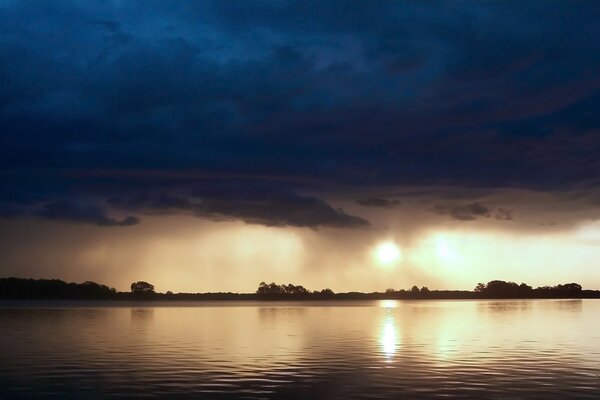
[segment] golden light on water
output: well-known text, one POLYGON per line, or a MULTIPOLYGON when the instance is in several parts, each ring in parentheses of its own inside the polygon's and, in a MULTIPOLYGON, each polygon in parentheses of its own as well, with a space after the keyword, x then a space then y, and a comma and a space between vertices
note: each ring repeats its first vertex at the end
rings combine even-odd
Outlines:
POLYGON ((380 307, 388 309, 391 308, 396 308, 398 305, 398 301, 396 300, 381 300, 380 303, 380 307))
POLYGON ((388 358, 394 355, 396 351, 396 333, 394 323, 390 316, 384 323, 381 338, 382 351, 388 358))
POLYGON ((381 350, 388 360, 396 353, 398 346, 399 339, 395 319, 393 315, 393 310, 398 306, 398 302, 394 300, 382 300, 379 306, 385 309, 385 314, 380 335, 380 340, 381 350))
POLYGON ((388 314, 385 318, 383 323, 381 332, 380 337, 380 341, 381 351, 388 361, 391 361, 392 357, 395 355, 398 350, 399 342, 399 337, 397 328, 395 322, 393 315, 388 314))

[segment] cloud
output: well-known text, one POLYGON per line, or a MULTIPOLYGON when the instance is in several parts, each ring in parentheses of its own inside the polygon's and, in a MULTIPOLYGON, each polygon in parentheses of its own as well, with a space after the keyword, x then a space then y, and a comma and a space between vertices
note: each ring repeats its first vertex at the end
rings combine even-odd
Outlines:
POLYGON ((193 196, 189 198, 179 196, 165 195, 151 196, 139 196, 129 199, 112 199, 108 202, 113 206, 123 208, 131 211, 135 210, 148 214, 169 214, 184 213, 216 221, 233 220, 240 220, 250 223, 271 226, 288 226, 318 228, 323 227, 346 228, 361 228, 370 226, 369 221, 360 217, 348 214, 341 209, 337 209, 318 198, 289 193, 242 191, 237 190, 193 196))
POLYGON ((402 203, 398 200, 392 200, 384 198, 378 197, 369 197, 361 199, 355 201, 360 205, 367 207, 373 207, 390 208, 399 207, 402 203))
POLYGON ((14 218, 26 216, 26 212, 22 206, 18 204, 11 202, 0 202, 0 218, 14 218))
POLYGON ((444 215, 448 215, 457 220, 464 221, 471 221, 476 219, 480 217, 484 217, 489 218, 491 214, 491 210, 484 204, 477 202, 466 204, 467 205, 443 206, 439 205, 435 207, 435 211, 439 214, 444 215))
POLYGON ((173 195, 161 194, 156 196, 142 195, 138 195, 127 199, 123 199, 116 197, 108 199, 107 203, 115 207, 134 211, 147 210, 151 210, 155 213, 165 212, 170 213, 181 210, 191 210, 193 207, 192 203, 189 199, 179 196, 173 195))
POLYGON ((513 221, 513 214, 512 210, 507 209, 503 208, 498 208, 495 212, 494 214, 494 218, 498 220, 505 221, 513 221))
POLYGON ((557 222, 552 221, 550 222, 540 222, 539 225, 544 226, 556 226, 557 224, 557 222))
POLYGON ((500 207, 495 209, 488 206, 478 201, 466 204, 452 205, 436 205, 433 210, 437 214, 450 216, 453 219, 460 221, 473 221, 480 218, 493 218, 500 221, 513 221, 513 211, 509 209, 500 207))
MULTIPOLYGON (((132 198, 141 193, 179 193, 231 175, 272 182, 274 193, 310 193, 320 200, 348 189, 354 193, 375 193, 376 188, 436 187, 509 190, 515 188, 559 194, 590 182, 594 189, 599 175, 600 89, 600 26, 596 19, 600 6, 593 2, 522 6, 505 2, 466 3, 442 1, 433 6, 416 2, 335 2, 289 1, 275 6, 270 2, 240 2, 225 8, 217 0, 191 4, 171 1, 146 3, 73 3, 59 0, 42 5, 19 1, 1 4, 0 76, 5 84, 0 94, 0 204, 22 199, 36 203, 66 198, 74 204, 85 203, 85 199, 132 198), (101 175, 109 169, 123 171, 121 178, 101 175), (199 170, 185 179, 168 178, 199 170)), ((243 213, 223 212, 236 199, 216 197, 209 215, 223 215, 262 223, 301 224, 310 217, 281 217, 277 209, 310 210, 327 225, 354 226, 360 223, 322 201, 259 198, 258 203, 274 205, 272 218, 246 204, 243 213)), ((465 220, 482 217, 475 209, 442 209, 441 213, 465 220)), ((364 198, 358 204, 369 207, 392 207, 388 199, 364 198)), ((155 199, 154 210, 186 210, 186 205, 167 204, 155 199)), ((447 197, 442 193, 429 196, 437 204, 447 197)), ((3 212, 15 216, 18 210, 11 206, 3 212)))
POLYGON ((249 223, 258 223, 270 226, 293 226, 317 228, 323 226, 341 228, 357 228, 369 226, 369 222, 363 218, 347 214, 341 209, 336 209, 321 200, 306 196, 296 196, 274 197, 270 196, 262 199, 239 199, 235 201, 211 198, 203 200, 196 211, 198 215, 213 216, 222 216, 226 218, 240 219, 249 223))
POLYGON ((33 212, 33 215, 41 218, 53 220, 73 222, 84 223, 105 227, 123 227, 139 224, 139 219, 133 216, 128 216, 121 220, 114 219, 107 216, 104 210, 94 205, 79 204, 66 200, 57 200, 43 205, 40 209, 33 212))

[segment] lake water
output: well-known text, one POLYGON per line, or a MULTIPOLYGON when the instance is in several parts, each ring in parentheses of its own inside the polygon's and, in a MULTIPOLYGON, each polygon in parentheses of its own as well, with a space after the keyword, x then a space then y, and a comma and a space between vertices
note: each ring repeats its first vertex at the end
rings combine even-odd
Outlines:
POLYGON ((0 303, 0 398, 39 398, 76 399, 149 397, 218 399, 223 398, 339 399, 356 398, 445 398, 526 399, 600 398, 600 300, 536 300, 532 301, 422 301, 272 302, 72 303, 0 303))

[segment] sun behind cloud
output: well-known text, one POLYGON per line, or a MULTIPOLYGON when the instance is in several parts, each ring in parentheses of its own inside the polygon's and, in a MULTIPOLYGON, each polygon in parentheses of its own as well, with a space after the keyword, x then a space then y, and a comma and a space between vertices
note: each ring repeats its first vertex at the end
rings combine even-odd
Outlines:
POLYGON ((401 259, 402 255, 400 247, 392 241, 387 241, 377 245, 374 252, 375 257, 377 261, 380 265, 387 266, 392 266, 396 264, 401 259))

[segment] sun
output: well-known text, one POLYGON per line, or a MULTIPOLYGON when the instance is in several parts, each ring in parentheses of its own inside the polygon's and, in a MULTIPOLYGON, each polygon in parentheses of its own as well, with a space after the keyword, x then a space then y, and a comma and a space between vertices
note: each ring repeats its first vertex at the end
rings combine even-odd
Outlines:
POLYGON ((383 265, 391 265, 400 260, 401 256, 401 252, 399 246, 392 241, 388 241, 378 245, 375 250, 375 254, 377 261, 383 265))

